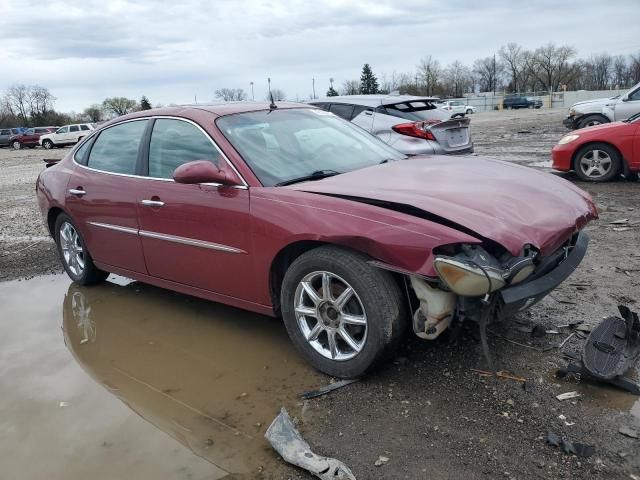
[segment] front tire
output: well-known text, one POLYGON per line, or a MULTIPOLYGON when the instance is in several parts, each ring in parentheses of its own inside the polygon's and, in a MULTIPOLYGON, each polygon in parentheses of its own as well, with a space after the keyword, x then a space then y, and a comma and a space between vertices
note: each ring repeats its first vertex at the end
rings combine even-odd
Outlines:
POLYGON ((69 216, 65 214, 60 214, 57 218, 55 224, 55 239, 60 257, 66 272, 73 281, 81 285, 91 285, 100 283, 107 278, 108 273, 101 270, 96 267, 88 251, 83 238, 81 234, 69 216))
POLYGON ((599 125, 605 123, 609 123, 609 119, 602 115, 596 114, 591 115, 586 115, 584 118, 580 119, 577 125, 578 129, 584 128, 592 126, 599 125))
POLYGON ((54 148, 54 145, 52 141, 48 139, 46 139, 42 142, 42 146, 46 149, 50 149, 54 148))
POLYGON ((285 274, 281 292, 281 303, 284 322, 289 335, 295 346, 315 368, 331 376, 342 378, 355 378, 363 375, 394 351, 403 335, 408 321, 405 302, 400 289, 390 273, 369 265, 365 256, 333 246, 325 246, 308 251, 294 261, 285 274))
POLYGON ((468 115, 472 114, 475 112, 471 109, 467 109, 465 113, 468 115))
POLYGON ((22 145, 20 141, 16 140, 12 142, 12 146, 14 150, 20 150, 22 147, 22 145))
POLYGON ((575 155, 574 164, 574 169, 578 177, 584 181, 599 182, 604 182, 609 181, 619 176, 622 168, 622 160, 618 151, 609 145, 604 143, 593 143, 582 147, 575 155))

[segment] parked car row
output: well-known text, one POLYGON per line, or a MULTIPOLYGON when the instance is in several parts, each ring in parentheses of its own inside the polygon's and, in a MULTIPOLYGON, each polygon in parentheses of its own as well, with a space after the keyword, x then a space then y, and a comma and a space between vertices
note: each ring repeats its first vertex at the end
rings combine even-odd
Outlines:
POLYGON ((395 149, 407 155, 440 154, 463 154, 473 152, 473 144, 468 119, 451 120, 451 114, 438 107, 438 98, 401 95, 347 95, 314 100, 309 103, 356 124, 368 132, 373 134, 395 149))
POLYGON ((58 127, 13 128, 0 129, 0 146, 10 146, 15 149, 27 148, 34 148, 39 145, 47 149, 72 145, 77 143, 95 129, 95 125, 91 123, 82 123, 58 127))
POLYGON ((513 109, 528 108, 533 108, 538 109, 542 107, 542 101, 540 98, 528 96, 508 96, 503 99, 503 108, 509 110, 513 109))
POLYGON ((101 282, 111 272, 151 284, 273 316, 282 316, 291 340, 304 357, 319 370, 336 377, 356 378, 389 356, 408 330, 428 341, 466 321, 477 322, 485 339, 486 325, 532 307, 573 273, 585 255, 589 238, 583 229, 598 213, 589 195, 562 178, 511 163, 471 156, 405 155, 389 145, 414 153, 471 149, 468 119, 450 120, 431 98, 374 96, 370 97, 335 97, 317 101, 320 107, 289 103, 270 104, 245 102, 165 108, 138 112, 113 120, 92 132, 59 162, 51 164, 37 177, 36 192, 44 222, 55 240, 64 268, 73 281, 83 285, 101 282))

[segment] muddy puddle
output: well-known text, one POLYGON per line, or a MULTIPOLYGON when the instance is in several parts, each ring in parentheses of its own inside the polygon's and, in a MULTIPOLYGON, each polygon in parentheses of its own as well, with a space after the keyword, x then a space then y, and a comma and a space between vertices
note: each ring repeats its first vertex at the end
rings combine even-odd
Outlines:
POLYGON ((259 471, 269 472, 278 460, 262 436, 281 406, 286 406, 293 415, 303 416, 299 394, 328 383, 328 378, 313 371, 295 352, 280 321, 121 279, 90 288, 72 285, 66 276, 49 276, 26 281, 0 283, 0 392, 0 458, 7 478, 137 478, 223 478, 227 472, 253 477, 259 471))

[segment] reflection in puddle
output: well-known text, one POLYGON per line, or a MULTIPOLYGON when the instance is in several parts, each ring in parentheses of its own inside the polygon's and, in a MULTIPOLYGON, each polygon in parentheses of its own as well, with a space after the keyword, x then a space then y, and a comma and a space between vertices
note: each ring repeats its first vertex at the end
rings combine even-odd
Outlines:
POLYGON ((262 435, 282 405, 299 415, 298 394, 326 383, 328 378, 314 372, 295 352, 280 321, 136 283, 123 286, 109 284, 88 288, 71 284, 64 301, 63 310, 65 342, 75 358, 90 375, 142 417, 202 457, 229 472, 238 473, 255 472, 260 466, 268 470, 275 457, 262 435))

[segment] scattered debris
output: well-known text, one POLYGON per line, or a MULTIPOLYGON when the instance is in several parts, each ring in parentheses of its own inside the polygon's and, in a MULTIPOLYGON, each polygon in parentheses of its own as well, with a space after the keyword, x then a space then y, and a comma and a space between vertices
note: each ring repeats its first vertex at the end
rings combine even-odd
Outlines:
POLYGON ((629 221, 628 217, 623 219, 619 219, 612 222, 609 222, 609 225, 620 225, 627 224, 629 221))
POLYGON ((312 452, 309 445, 296 429, 284 406, 265 433, 265 437, 270 444, 281 456, 287 462, 302 468, 323 480, 356 480, 356 478, 348 467, 338 460, 333 458, 320 456, 312 452))
POLYGON ((574 336, 575 336, 575 332, 573 333, 572 333, 561 342, 558 346, 559 349, 563 348, 566 343, 574 336))
POLYGON ((569 454, 573 454, 579 457, 584 457, 584 458, 592 456, 595 452, 595 446, 579 443, 575 443, 563 438, 552 432, 547 432, 546 444, 556 447, 562 447, 565 453, 569 454))
POLYGON ((574 329, 583 324, 584 322, 584 320, 576 320, 578 321, 569 322, 571 323, 561 325, 557 325, 556 328, 560 329, 561 328, 565 328, 574 329))
POLYGON ((67 407, 71 404, 69 403, 64 401, 60 401, 62 402, 59 402, 59 407, 64 408, 62 407, 67 407))
POLYGON ((385 464, 389 461, 389 458, 384 456, 379 456, 377 460, 374 463, 375 467, 379 467, 385 464))
POLYGON ((579 392, 575 391, 570 391, 572 392, 567 392, 557 395, 556 397, 559 401, 563 401, 566 400, 580 397, 581 395, 579 392))
MULTIPOLYGON (((526 378, 521 377, 513 375, 503 371, 499 371, 494 375, 499 378, 508 379, 517 381, 521 383, 526 383, 526 378)), ((471 368, 471 371, 478 374, 483 377, 494 376, 493 372, 476 369, 471 368)))
POLYGON ((640 385, 623 375, 635 364, 640 356, 640 320, 637 314, 624 305, 617 306, 622 317, 608 317, 601 321, 590 334, 584 346, 581 359, 575 363, 571 363, 557 373, 559 377, 565 376, 569 373, 578 373, 583 378, 591 378, 609 383, 640 396, 640 385))
POLYGON ((347 379, 345 380, 341 380, 330 384, 313 391, 306 392, 300 395, 302 399, 306 400, 318 397, 326 394, 343 387, 358 381, 360 379, 347 379))
POLYGON ((640 438, 639 432, 632 428, 627 426, 623 426, 619 428, 619 433, 628 437, 636 439, 640 438))
POLYGON ((535 338, 544 337, 546 333, 546 330, 544 326, 537 324, 535 325, 534 325, 531 331, 531 335, 535 338))

